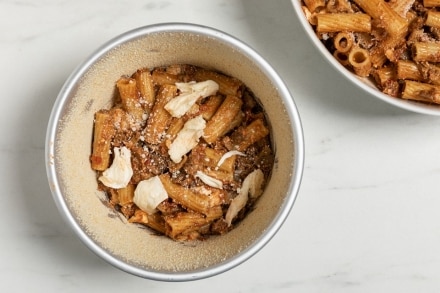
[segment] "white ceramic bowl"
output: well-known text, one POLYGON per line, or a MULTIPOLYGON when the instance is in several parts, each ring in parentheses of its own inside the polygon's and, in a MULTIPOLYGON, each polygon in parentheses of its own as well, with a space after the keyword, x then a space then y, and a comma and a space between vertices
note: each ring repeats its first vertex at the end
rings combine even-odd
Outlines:
POLYGON ((61 90, 52 110, 46 138, 46 155, 48 179, 54 198, 60 212, 86 246, 109 263, 122 270, 141 277, 166 281, 184 281, 209 277, 230 269, 246 260, 262 248, 273 237, 287 217, 297 196, 302 176, 304 159, 304 147, 301 123, 294 101, 282 80, 266 61, 252 49, 237 39, 218 30, 196 25, 171 23, 142 27, 120 35, 99 48, 72 73, 61 90), (110 106, 115 82, 121 75, 133 73, 137 68, 163 66, 177 63, 185 63, 215 69, 242 80, 258 97, 268 116, 276 157, 275 165, 266 189, 253 210, 235 229, 223 236, 214 236, 205 241, 181 243, 153 234, 147 229, 140 229, 138 225, 128 224, 119 218, 103 203, 105 196, 97 190, 96 176, 89 163, 94 113, 99 109, 110 106))
POLYGON ((338 62, 318 38, 312 27, 306 18, 301 7, 301 0, 291 0, 294 9, 307 35, 318 50, 331 65, 346 78, 362 90, 368 93, 372 96, 378 99, 403 109, 423 114, 434 115, 440 115, 440 105, 431 105, 392 97, 381 92, 370 79, 359 77, 347 69, 338 62))

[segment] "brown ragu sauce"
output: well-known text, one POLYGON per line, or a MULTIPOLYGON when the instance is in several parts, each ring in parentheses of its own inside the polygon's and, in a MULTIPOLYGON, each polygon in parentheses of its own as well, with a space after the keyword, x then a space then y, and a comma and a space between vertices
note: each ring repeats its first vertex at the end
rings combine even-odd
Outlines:
POLYGON ((128 222, 148 226, 156 232, 179 241, 204 239, 210 235, 222 235, 232 229, 247 215, 267 184, 274 164, 274 154, 270 138, 270 130, 264 111, 252 93, 240 80, 214 71, 191 65, 179 64, 151 69, 139 69, 130 76, 124 76, 116 82, 114 105, 109 109, 103 109, 95 113, 94 138, 90 160, 92 168, 96 170, 99 189, 108 194, 108 204, 124 216, 128 222))

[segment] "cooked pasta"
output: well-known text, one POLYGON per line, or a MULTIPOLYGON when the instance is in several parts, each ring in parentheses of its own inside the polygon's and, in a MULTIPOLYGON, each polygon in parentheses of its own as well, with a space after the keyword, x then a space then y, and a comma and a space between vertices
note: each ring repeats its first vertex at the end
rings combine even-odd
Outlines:
POLYGON ((440 60, 440 0, 396 0, 392 1, 378 0, 344 0, 310 1, 302 0, 304 14, 318 36, 337 61, 359 76, 370 78, 382 92, 391 96, 431 104, 440 104, 436 91, 429 85, 440 85, 440 70, 438 64, 440 60), (423 90, 413 89, 413 83, 406 81, 415 81, 423 85, 423 90), (423 94, 414 94, 421 91, 423 94))
POLYGON ((114 105, 109 109, 102 109, 95 113, 94 137, 92 145, 91 166, 97 173, 98 187, 107 194, 110 206, 121 213, 128 223, 146 226, 177 241, 203 239, 211 235, 222 235, 235 227, 248 213, 257 199, 254 190, 259 189, 267 183, 274 163, 274 155, 271 144, 268 124, 263 110, 250 90, 238 79, 210 70, 186 64, 178 64, 152 69, 139 69, 130 76, 122 76, 115 84, 117 90, 114 105), (256 181, 255 174, 261 174, 256 181), (241 186, 246 181, 246 187, 241 186), (238 207, 237 200, 241 199, 238 207))
POLYGON ((371 32, 371 18, 369 15, 360 13, 326 13, 324 14, 318 14, 316 17, 317 21, 317 25, 316 29, 318 33, 340 32, 344 31, 357 32, 371 32))

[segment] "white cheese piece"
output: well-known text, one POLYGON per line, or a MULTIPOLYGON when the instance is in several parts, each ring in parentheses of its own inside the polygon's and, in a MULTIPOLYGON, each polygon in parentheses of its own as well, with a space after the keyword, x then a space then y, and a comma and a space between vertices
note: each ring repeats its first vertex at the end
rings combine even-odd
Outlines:
POLYGON ((123 188, 127 186, 133 174, 131 163, 131 151, 124 146, 120 148, 114 147, 114 158, 111 166, 103 172, 101 177, 97 178, 106 186, 112 188, 118 189, 123 188))
POLYGON ((262 171, 260 169, 256 169, 258 170, 255 170, 246 177, 245 181, 247 180, 249 183, 249 195, 251 199, 253 199, 259 197, 263 192, 264 175, 262 171))
POLYGON ((182 160, 183 155, 184 155, 197 145, 201 136, 203 135, 203 131, 206 127, 206 123, 202 116, 198 116, 187 121, 184 126, 179 132, 174 140, 171 144, 168 153, 173 162, 178 163, 182 160))
POLYGON ((172 116, 178 118, 182 116, 196 103, 199 98, 204 98, 215 94, 219 90, 219 85, 215 82, 211 80, 207 80, 202 82, 176 83, 177 88, 180 90, 180 94, 167 103, 164 107, 172 116))
POLYGON ((157 176, 139 182, 135 190, 134 195, 133 202, 142 210, 149 214, 153 214, 157 211, 156 208, 160 203, 168 198, 168 195, 159 177, 157 176))
POLYGON ((197 171, 195 176, 196 178, 200 178, 202 181, 203 182, 209 186, 220 189, 223 189, 223 182, 215 178, 211 177, 200 171, 197 171))
POLYGON ((235 155, 246 156, 245 154, 241 152, 236 150, 232 150, 224 154, 218 162, 217 165, 217 167, 219 167, 223 164, 226 159, 235 155))
POLYGON ((240 210, 244 208, 248 200, 250 194, 252 199, 261 195, 263 190, 264 174, 259 168, 251 173, 245 178, 241 187, 238 195, 232 200, 230 205, 225 216, 225 220, 229 228, 230 224, 231 226, 232 221, 237 215, 240 211, 240 210))

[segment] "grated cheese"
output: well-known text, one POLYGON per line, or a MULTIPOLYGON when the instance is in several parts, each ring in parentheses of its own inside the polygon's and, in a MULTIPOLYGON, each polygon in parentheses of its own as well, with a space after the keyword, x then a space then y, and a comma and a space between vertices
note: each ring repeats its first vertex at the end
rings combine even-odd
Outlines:
POLYGON ((202 172, 198 170, 196 173, 195 177, 198 178, 200 178, 203 182, 209 186, 216 188, 223 189, 223 182, 215 178, 209 176, 202 172))

